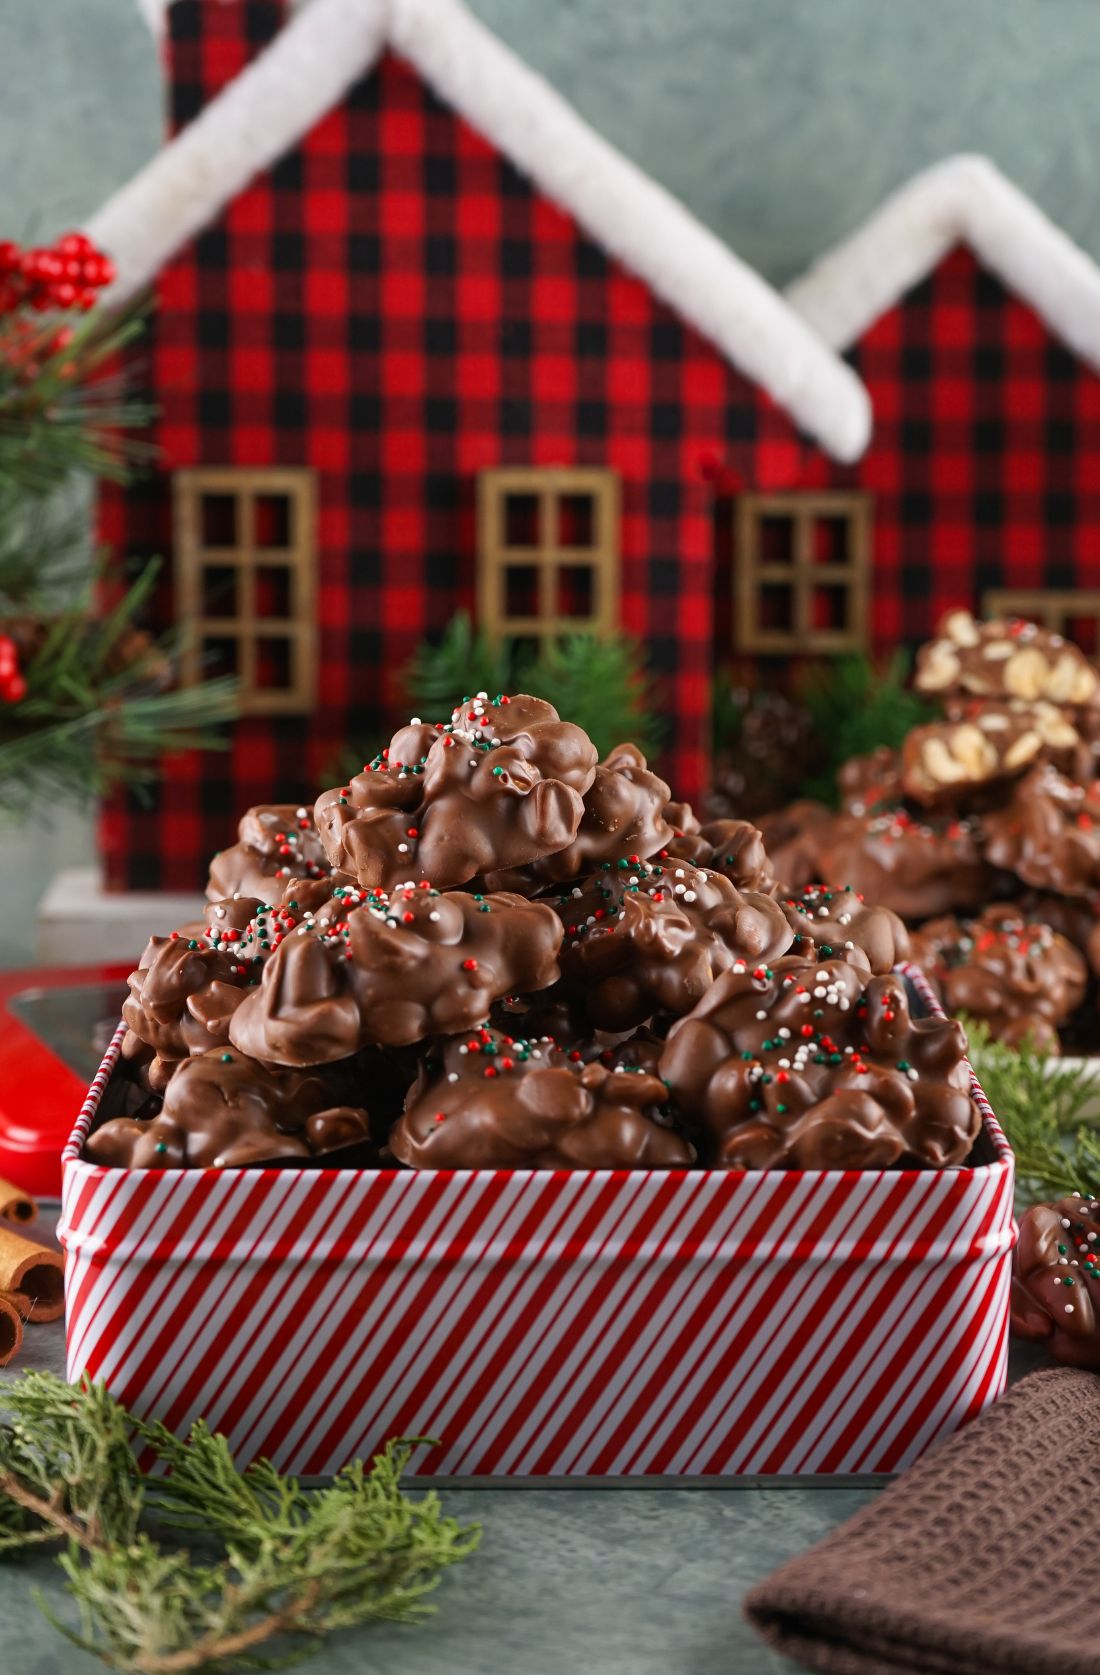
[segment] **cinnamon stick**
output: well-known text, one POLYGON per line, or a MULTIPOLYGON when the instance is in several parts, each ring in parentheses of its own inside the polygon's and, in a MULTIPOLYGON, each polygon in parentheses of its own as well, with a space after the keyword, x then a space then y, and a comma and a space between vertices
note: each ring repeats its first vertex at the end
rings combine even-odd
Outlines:
POLYGON ((20 1312, 11 1297, 4 1295, 0 1297, 0 1366, 7 1365, 19 1351, 23 1338, 23 1323, 20 1312))
POLYGON ((63 1272, 64 1260, 62 1254, 27 1239, 0 1223, 0 1292, 11 1294, 13 1302, 23 1318, 35 1322, 52 1321, 64 1312, 63 1272))
POLYGON ((18 1225, 26 1225, 34 1221, 38 1215, 38 1204, 32 1197, 4 1178, 0 1177, 0 1218, 18 1225))

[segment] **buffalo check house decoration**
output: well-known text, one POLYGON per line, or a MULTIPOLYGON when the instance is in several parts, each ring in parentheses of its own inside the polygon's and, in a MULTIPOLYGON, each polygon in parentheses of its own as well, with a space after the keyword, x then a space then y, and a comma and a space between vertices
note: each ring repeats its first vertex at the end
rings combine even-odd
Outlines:
POLYGON ((671 734, 662 769, 682 796, 705 785, 712 671, 732 658, 765 680, 793 659, 919 642, 951 605, 980 609, 995 593, 1041 615, 1100 583, 1100 270, 984 158, 954 157, 917 177, 782 296, 604 139, 456 0, 147 0, 163 44, 171 133, 162 151, 87 221, 87 232, 116 262, 115 304, 150 296, 149 327, 124 370, 155 406, 156 468, 130 487, 103 489, 100 533, 120 559, 168 554, 156 613, 186 629, 196 650, 184 677, 232 669, 242 681, 242 712, 227 753, 174 757, 151 806, 120 796, 104 809, 102 835, 108 887, 193 889, 245 805, 311 796, 353 742, 368 756, 401 707, 400 671, 415 646, 463 607, 542 642, 564 627, 636 635, 660 683, 671 734))

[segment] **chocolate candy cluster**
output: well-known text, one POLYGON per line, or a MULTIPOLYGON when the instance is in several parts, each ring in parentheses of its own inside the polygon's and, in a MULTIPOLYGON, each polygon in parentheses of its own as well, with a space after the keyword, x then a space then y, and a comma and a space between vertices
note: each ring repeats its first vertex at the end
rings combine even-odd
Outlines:
POLYGON ((156 1168, 327 1162, 431 1169, 926 1168, 959 1165, 979 1132, 959 1025, 911 1017, 904 983, 891 972, 910 946, 902 920, 850 888, 780 889, 761 831, 736 815, 701 824, 630 744, 600 760, 588 736, 537 697, 478 694, 441 723, 409 722, 360 773, 307 808, 261 807, 244 816, 237 844, 214 859, 204 920, 151 940, 129 983, 122 1063, 136 1089, 130 1114, 105 1121, 88 1136, 87 1157, 104 1164, 156 1168))
POLYGON ((979 621, 956 610, 918 655, 914 686, 943 709, 940 718, 911 730, 898 751, 882 748, 844 765, 838 777, 839 812, 803 800, 760 821, 775 873, 788 889, 818 880, 851 885, 871 902, 891 908, 917 933, 912 949, 950 1008, 984 1020, 997 1038, 1054 1052, 1067 1043, 1082 1051, 1096 1045, 1100 938, 1096 931, 1100 889, 1100 677, 1079 648, 1046 628, 1018 620, 979 621))

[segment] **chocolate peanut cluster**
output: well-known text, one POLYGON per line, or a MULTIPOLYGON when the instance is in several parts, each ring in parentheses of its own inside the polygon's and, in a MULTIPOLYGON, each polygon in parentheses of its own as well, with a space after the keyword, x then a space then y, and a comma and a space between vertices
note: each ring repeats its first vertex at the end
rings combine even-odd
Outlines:
POLYGON ((995 1038, 1015 1046, 1026 1044, 1037 1050, 1058 1053, 1058 1030, 1082 1004, 1087 990, 1088 966, 1082 952, 1041 918, 1025 917, 1014 902, 991 905, 973 920, 947 916, 926 922, 912 937, 912 956, 938 988, 946 1010, 984 1021, 995 1038))
POLYGON ((760 825, 781 890, 794 893, 808 885, 850 886, 878 908, 892 910, 914 932, 913 957, 933 975, 948 1008, 981 1018, 1004 1042, 1057 1052, 1062 1045, 1093 1052, 1100 1037, 1100 776, 1100 676, 1079 647, 1042 626, 1010 618, 979 622, 965 611, 954 611, 918 655, 913 686, 940 707, 942 714, 910 729, 897 749, 885 746, 845 763, 837 773, 836 811, 803 800, 762 818, 760 825))
POLYGON ((1043 1342, 1055 1360, 1070 1366, 1100 1369, 1100 1201, 1074 1194, 1057 1201, 1033 1205, 1020 1217, 1018 1242, 1014 1254, 1011 1311, 1012 1331, 1023 1339, 1043 1342))
POLYGON ((944 1017, 913 1019, 904 982, 895 974, 877 977, 843 960, 808 961, 790 955, 769 965, 729 971, 717 980, 694 1011, 671 1028, 659 1068, 677 1106, 697 1125, 703 1156, 713 1167, 830 1169, 951 1166, 963 1162, 976 1140, 981 1120, 972 1099, 963 1026, 944 1017))
POLYGON ((245 816, 238 844, 214 860, 204 920, 151 940, 129 983, 122 1065, 132 1098, 88 1137, 87 1156, 104 1165, 146 1168, 349 1165, 436 1169, 940 1168, 962 1162, 978 1130, 958 1026, 911 1018, 898 964, 908 955, 907 929, 893 910, 813 878, 781 891, 762 831, 732 812, 702 823, 629 743, 599 758, 588 736, 536 696, 479 693, 438 724, 414 719, 357 776, 319 796, 312 812, 273 805, 245 816))

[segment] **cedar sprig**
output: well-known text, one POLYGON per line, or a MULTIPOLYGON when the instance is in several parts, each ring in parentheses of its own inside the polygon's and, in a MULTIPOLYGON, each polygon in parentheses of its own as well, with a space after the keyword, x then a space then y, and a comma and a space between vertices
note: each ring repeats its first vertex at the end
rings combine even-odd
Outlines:
POLYGON ((198 1422, 183 1441, 157 1423, 139 1421, 90 1380, 73 1387, 48 1374, 30 1373, 4 1391, 10 1418, 0 1431, 0 1553, 45 1540, 65 1541, 59 1560, 80 1619, 76 1626, 40 1604, 62 1633, 112 1668, 130 1675, 156 1675, 282 1666, 311 1652, 330 1632, 376 1620, 416 1621, 432 1609, 427 1600, 445 1568, 472 1554, 481 1533, 443 1514, 436 1494, 407 1497, 400 1480, 415 1442, 391 1442, 368 1468, 359 1461, 341 1471, 326 1490, 309 1491, 262 1460, 238 1472, 225 1439, 198 1422), (136 1436, 157 1461, 156 1477, 140 1472, 129 1438, 136 1436), (161 1537, 181 1533, 189 1545, 178 1550, 161 1537))
POLYGON ((1097 1101, 1097 1081, 1087 1068, 1066 1066, 1028 1045, 1016 1050, 992 1039, 986 1025, 966 1019, 972 1066, 1015 1153, 1017 1194, 1021 1204, 1066 1196, 1076 1191, 1095 1197, 1100 1193, 1100 1133, 1088 1111, 1097 1101))

